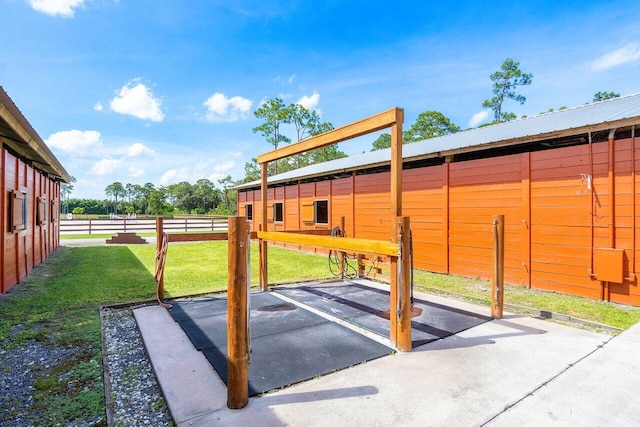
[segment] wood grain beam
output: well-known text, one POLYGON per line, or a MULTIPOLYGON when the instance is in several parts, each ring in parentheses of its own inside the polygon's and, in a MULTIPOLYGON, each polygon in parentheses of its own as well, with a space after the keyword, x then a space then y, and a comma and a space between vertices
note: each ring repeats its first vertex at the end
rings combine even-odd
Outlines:
POLYGON ((260 155, 257 158, 258 163, 270 162, 301 153, 371 133, 387 128, 403 120, 403 110, 396 107, 389 110, 332 130, 299 142, 294 144, 288 145, 260 155))

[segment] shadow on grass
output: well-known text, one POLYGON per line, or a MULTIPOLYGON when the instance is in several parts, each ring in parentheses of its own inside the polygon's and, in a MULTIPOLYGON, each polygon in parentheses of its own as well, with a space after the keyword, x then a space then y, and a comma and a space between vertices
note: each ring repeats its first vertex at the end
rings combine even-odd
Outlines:
POLYGON ((155 283, 148 269, 126 246, 60 247, 43 263, 31 271, 30 275, 0 298, 0 346, 8 351, 29 354, 41 347, 48 354, 57 349, 73 349, 72 353, 41 366, 37 358, 32 362, 15 362, 18 366, 3 366, 4 372, 31 373, 23 378, 30 391, 7 399, 0 399, 0 423, 12 420, 11 408, 21 408, 22 420, 28 424, 64 425, 94 423, 104 417, 105 407, 102 374, 101 334, 99 309, 100 305, 149 299, 155 294, 155 283))

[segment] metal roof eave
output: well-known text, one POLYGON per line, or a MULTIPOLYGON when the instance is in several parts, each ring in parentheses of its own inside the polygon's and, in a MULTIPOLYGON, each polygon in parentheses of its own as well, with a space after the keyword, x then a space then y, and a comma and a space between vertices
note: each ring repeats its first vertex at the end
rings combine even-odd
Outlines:
MULTIPOLYGON (((453 134, 409 144, 403 146, 403 162, 417 161, 426 159, 480 151, 488 149, 512 146, 589 133, 627 127, 640 124, 640 114, 638 114, 636 104, 632 108, 628 108, 628 102, 637 102, 640 94, 635 94, 612 100, 605 101, 594 104, 580 106, 532 117, 515 122, 502 123, 482 128, 471 129, 453 134), (450 141, 454 138, 463 139, 473 135, 489 132, 499 132, 511 126, 530 126, 534 123, 557 120, 561 116, 567 116, 568 121, 575 123, 575 115, 587 113, 586 121, 593 120, 589 123, 536 133, 518 135, 478 144, 461 145, 449 148, 444 147, 437 150, 438 142, 450 141), (610 113, 601 115, 609 117, 600 119, 588 116, 593 111, 584 112, 585 108, 596 111, 605 107, 610 108, 617 103, 627 103, 626 107, 620 115, 628 115, 617 119, 610 119, 610 113), (436 149, 432 151, 425 149, 424 145, 434 145, 436 149)), ((375 153, 381 154, 390 150, 386 149, 375 152, 369 152, 350 157, 352 165, 344 167, 345 159, 341 159, 325 162, 326 167, 317 169, 320 164, 312 165, 296 170, 283 173, 281 179, 277 175, 268 178, 268 185, 285 184, 329 175, 345 173, 388 165, 390 161, 390 154, 383 160, 356 162, 359 157, 371 157, 375 153), (304 171, 308 168, 312 169, 308 174, 304 171)), ((258 180, 233 187, 240 190, 260 187, 261 182, 258 180)), ((544 126, 548 129, 558 123, 552 123, 552 126, 544 126)))
POLYGON ((0 88, 0 118, 13 132, 17 138, 13 138, 11 135, 5 135, 5 144, 18 154, 29 161, 39 170, 54 178, 68 183, 71 182, 71 177, 62 165, 40 137, 1 86, 0 88))

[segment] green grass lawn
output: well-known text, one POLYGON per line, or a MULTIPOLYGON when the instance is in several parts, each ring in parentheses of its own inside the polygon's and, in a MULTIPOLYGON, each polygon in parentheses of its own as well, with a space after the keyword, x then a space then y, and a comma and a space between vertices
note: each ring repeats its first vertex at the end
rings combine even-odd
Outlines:
MULTIPOLYGON (((102 373, 101 337, 99 307, 108 304, 155 299, 155 283, 153 279, 155 245, 104 245, 91 247, 61 247, 44 263, 32 271, 31 276, 0 299, 0 348, 10 351, 35 340, 50 346, 75 347, 74 357, 66 361, 62 367, 38 367, 33 405, 19 410, 32 416, 32 423, 40 425, 67 425, 104 414, 105 409, 102 373), (63 374, 65 381, 57 380, 63 374)), ((169 245, 165 276, 166 297, 221 291, 227 287, 227 241, 176 244, 169 245)), ((626 329, 640 319, 640 309, 575 297, 514 287, 506 287, 505 302, 572 315, 576 317, 626 329)), ((269 251, 269 281, 273 283, 329 277, 327 257, 271 247, 269 251)), ((488 304, 490 284, 485 281, 416 271, 416 289, 431 292, 455 293, 482 304, 488 304)), ((254 287, 258 282, 257 245, 251 244, 251 281, 254 287)))

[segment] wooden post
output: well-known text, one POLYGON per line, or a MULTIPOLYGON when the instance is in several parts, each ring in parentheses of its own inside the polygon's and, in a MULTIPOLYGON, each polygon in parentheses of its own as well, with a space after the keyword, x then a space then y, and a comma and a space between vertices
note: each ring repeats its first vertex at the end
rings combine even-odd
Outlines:
MULTIPOLYGON (((259 229, 261 231, 268 231, 267 222, 267 207, 268 189, 267 185, 268 165, 268 161, 261 164, 261 198, 262 202, 261 209, 261 220, 262 222, 259 229)), ((266 291, 268 290, 268 250, 267 241, 261 239, 259 242, 259 266, 260 286, 261 290, 266 291)))
POLYGON ((365 276, 365 269, 364 260, 365 258, 363 254, 358 254, 358 277, 361 278, 365 276))
POLYGON ((494 248, 494 264, 493 279, 491 299, 491 313, 492 317, 500 319, 503 317, 504 289, 504 215, 496 215, 493 220, 494 248))
MULTIPOLYGON (((341 280, 344 280, 346 252, 339 252, 340 275, 341 280)), ((342 216, 340 222, 340 227, 342 231, 346 236, 345 225, 345 218, 346 217, 342 216)))
POLYGON ((240 409, 248 405, 248 347, 247 300, 248 296, 247 287, 246 244, 247 226, 245 217, 229 217, 228 242, 228 317, 227 326, 228 380, 227 405, 230 409, 240 409))
MULTIPOLYGON (((161 261, 157 255, 159 254, 162 248, 163 228, 163 217, 156 217, 156 259, 155 263, 156 271, 158 271, 158 263, 161 261)), ((163 271, 158 280, 158 290, 157 292, 160 299, 164 300, 164 273, 163 271)))
MULTIPOLYGON (((391 242, 395 243, 399 243, 398 237, 400 225, 396 219, 402 215, 402 171, 403 167, 402 152, 402 136, 403 110, 398 110, 395 123, 391 127, 391 163, 390 167, 391 171, 390 176, 391 185, 390 189, 391 201, 391 219, 392 223, 391 236, 391 242)), ((398 268, 403 267, 398 264, 402 261, 397 257, 391 257, 390 264, 390 342, 400 350, 398 333, 400 329, 398 324, 399 322, 398 310, 401 306, 398 301, 401 299, 400 290, 401 282, 399 282, 398 268)))
POLYGON ((399 351, 408 352, 412 350, 411 321, 411 275, 410 240, 410 217, 396 217, 397 228, 401 230, 400 242, 402 258, 398 260, 398 266, 401 270, 399 277, 398 290, 399 288, 398 297, 396 305, 400 307, 400 311, 396 325, 397 330, 396 337, 396 345, 399 351))

